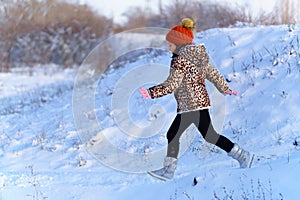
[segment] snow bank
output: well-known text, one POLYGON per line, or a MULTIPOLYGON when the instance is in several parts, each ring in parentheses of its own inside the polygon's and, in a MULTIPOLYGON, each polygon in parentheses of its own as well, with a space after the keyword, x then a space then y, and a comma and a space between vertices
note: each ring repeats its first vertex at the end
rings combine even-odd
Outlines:
MULTIPOLYGON (((255 153, 257 156, 252 169, 239 169, 236 161, 232 160, 221 150, 206 143, 194 129, 187 131, 187 136, 196 133, 193 141, 179 159, 178 167, 173 182, 162 182, 145 174, 126 173, 112 169, 95 159, 95 155, 88 153, 79 139, 72 115, 72 83, 75 73, 66 71, 46 75, 33 70, 34 76, 17 73, 0 74, 1 107, 0 122, 1 131, 0 136, 0 192, 2 199, 103 199, 107 200, 118 199, 249 199, 297 199, 300 194, 298 188, 300 161, 299 143, 300 131, 300 120, 298 114, 300 110, 300 96, 298 87, 300 78, 300 64, 299 25, 291 26, 284 25, 280 26, 231 28, 225 29, 213 29, 197 34, 196 41, 205 44, 217 67, 225 77, 230 87, 240 92, 238 97, 226 96, 226 115, 222 133, 245 148, 255 153), (198 179, 198 184, 193 186, 194 177, 198 179), (38 106, 32 106, 36 101, 38 106)), ((165 147, 166 141, 164 131, 154 137, 139 139, 125 135, 120 135, 112 114, 111 99, 116 85, 121 77, 133 70, 148 63, 160 63, 168 67, 170 60, 170 54, 162 54, 155 58, 150 56, 141 57, 135 62, 129 62, 122 67, 107 72, 100 80, 96 92, 96 110, 97 118, 104 132, 113 145, 124 151, 145 156, 153 150, 165 147)), ((132 91, 132 96, 128 102, 132 120, 141 125, 147 124, 153 117, 148 109, 153 104, 164 105, 169 117, 165 125, 166 130, 174 115, 175 106, 172 96, 152 101, 144 101, 138 97, 137 91, 132 91)), ((96 145, 99 135, 95 135, 94 141, 88 141, 96 145)))

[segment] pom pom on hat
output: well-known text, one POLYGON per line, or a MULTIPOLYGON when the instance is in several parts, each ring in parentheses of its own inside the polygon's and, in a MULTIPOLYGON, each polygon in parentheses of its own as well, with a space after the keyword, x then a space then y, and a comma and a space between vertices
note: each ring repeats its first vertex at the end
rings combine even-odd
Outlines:
POLYGON ((181 21, 182 26, 187 28, 191 29, 195 28, 195 24, 193 20, 189 18, 183 18, 181 21))
POLYGON ((176 45, 178 45, 189 44, 193 42, 194 36, 192 29, 193 27, 194 29, 194 21, 189 18, 183 18, 181 21, 182 26, 176 26, 171 29, 167 34, 166 36, 166 40, 176 45))

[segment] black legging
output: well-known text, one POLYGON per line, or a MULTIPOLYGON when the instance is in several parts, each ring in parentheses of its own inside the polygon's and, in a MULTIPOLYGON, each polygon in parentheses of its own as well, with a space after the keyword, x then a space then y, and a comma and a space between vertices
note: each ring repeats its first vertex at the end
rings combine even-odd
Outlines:
POLYGON ((222 149, 227 152, 230 152, 234 145, 229 139, 223 136, 218 134, 214 129, 211 123, 211 119, 207 108, 203 110, 200 110, 183 113, 176 116, 172 124, 167 133, 168 144, 168 148, 167 155, 169 157, 177 158, 179 151, 179 141, 180 137, 185 130, 193 123, 195 124, 203 137, 207 142, 214 144, 222 149))

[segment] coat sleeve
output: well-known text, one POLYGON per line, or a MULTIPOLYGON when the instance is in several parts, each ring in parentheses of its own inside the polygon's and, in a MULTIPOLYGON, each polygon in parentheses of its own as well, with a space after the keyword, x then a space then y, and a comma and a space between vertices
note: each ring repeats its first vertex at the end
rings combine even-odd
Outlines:
POLYGON ((214 84, 214 85, 218 90, 219 92, 224 94, 225 92, 229 90, 229 88, 227 84, 225 79, 224 78, 216 68, 215 68, 210 61, 206 67, 206 79, 207 79, 214 84))
POLYGON ((173 92, 178 88, 182 81, 184 76, 184 71, 182 62, 184 62, 183 58, 179 56, 178 58, 173 61, 172 62, 171 64, 169 76, 167 78, 164 82, 156 86, 154 86, 148 89, 148 90, 150 94, 151 98, 158 98, 164 96, 173 92))

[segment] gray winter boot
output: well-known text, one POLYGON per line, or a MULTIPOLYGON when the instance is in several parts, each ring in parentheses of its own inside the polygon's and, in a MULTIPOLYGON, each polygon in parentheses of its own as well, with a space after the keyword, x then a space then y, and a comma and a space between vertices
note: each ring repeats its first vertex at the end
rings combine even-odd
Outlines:
POLYGON ((150 175, 159 179, 166 181, 172 180, 174 173, 176 169, 178 160, 176 158, 170 157, 165 157, 164 161, 163 168, 161 168, 161 169, 148 172, 150 175))
POLYGON ((252 154, 245 150, 241 148, 238 144, 234 144, 234 146, 230 152, 228 153, 228 157, 229 156, 235 159, 239 162, 241 168, 250 168, 252 164, 254 158, 254 154, 252 154))

